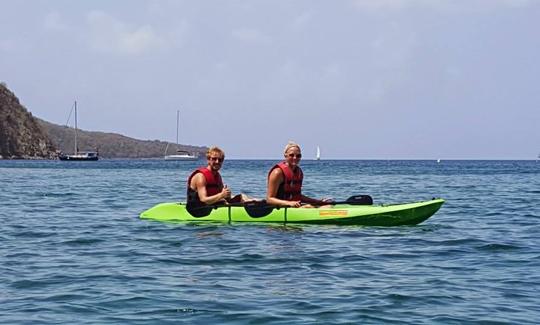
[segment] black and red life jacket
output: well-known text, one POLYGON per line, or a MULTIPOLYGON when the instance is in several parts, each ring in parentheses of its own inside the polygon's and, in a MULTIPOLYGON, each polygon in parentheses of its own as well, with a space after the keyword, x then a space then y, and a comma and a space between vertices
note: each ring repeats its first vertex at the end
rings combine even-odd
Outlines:
POLYGON ((206 167, 201 167, 196 170, 188 177, 187 186, 187 203, 201 204, 200 199, 196 190, 191 189, 190 184, 192 179, 197 173, 201 173, 204 175, 206 182, 206 188, 207 196, 212 196, 217 194, 221 192, 224 186, 219 172, 215 174, 206 167))
POLYGON ((279 199, 291 201, 300 201, 302 197, 301 192, 302 185, 303 179, 303 173, 300 167, 297 166, 294 173, 284 161, 272 167, 268 175, 276 168, 280 168, 282 170, 284 177, 283 183, 280 184, 278 188, 277 197, 279 199))

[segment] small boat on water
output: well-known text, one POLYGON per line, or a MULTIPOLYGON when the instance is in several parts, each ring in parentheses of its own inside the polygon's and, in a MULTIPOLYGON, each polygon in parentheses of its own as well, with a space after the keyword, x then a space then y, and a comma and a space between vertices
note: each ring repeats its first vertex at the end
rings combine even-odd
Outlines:
POLYGON ((141 213, 139 218, 170 222, 202 222, 245 223, 255 222, 289 224, 321 224, 344 225, 387 226, 416 225, 426 220, 436 213, 444 203, 444 199, 433 199, 428 201, 401 204, 381 205, 374 205, 370 202, 343 202, 318 208, 292 208, 271 206, 263 202, 246 203, 241 205, 215 206, 206 206, 195 208, 190 208, 184 203, 161 203, 141 213))
MULTIPOLYGON (((60 153, 57 159, 64 161, 96 161, 99 159, 99 155, 97 151, 79 151, 78 144, 78 138, 77 115, 77 102, 75 100, 72 112, 74 108, 74 129, 75 133, 74 138, 74 154, 70 154, 60 153)), ((71 117, 71 111, 70 114, 71 117)), ((68 120, 69 122, 69 117, 68 120)))
MULTIPOLYGON (((186 151, 182 150, 177 150, 177 154, 167 155, 169 144, 168 142, 166 147, 164 159, 167 160, 196 160, 199 158, 197 153, 190 153, 186 151)), ((179 110, 177 110, 177 114, 176 133, 176 145, 178 145, 179 133, 179 110)))
POLYGON ((186 152, 188 151, 177 150, 177 154, 169 155, 165 155, 164 159, 167 160, 197 160, 198 158, 198 156, 192 153, 186 152))
POLYGON ((321 155, 320 151, 320 147, 318 145, 317 147, 316 156, 316 160, 320 160, 320 155, 321 155))
POLYGON ((97 152, 76 152, 78 153, 72 155, 64 154, 60 154, 59 156, 59 160, 68 161, 96 161, 100 158, 99 157, 97 152))

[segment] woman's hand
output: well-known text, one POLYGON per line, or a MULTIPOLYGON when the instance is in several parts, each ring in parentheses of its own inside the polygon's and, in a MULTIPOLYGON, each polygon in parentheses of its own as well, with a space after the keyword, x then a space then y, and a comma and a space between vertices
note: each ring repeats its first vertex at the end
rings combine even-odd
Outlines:
POLYGON ((290 207, 297 208, 301 206, 301 201, 288 201, 287 204, 290 207))

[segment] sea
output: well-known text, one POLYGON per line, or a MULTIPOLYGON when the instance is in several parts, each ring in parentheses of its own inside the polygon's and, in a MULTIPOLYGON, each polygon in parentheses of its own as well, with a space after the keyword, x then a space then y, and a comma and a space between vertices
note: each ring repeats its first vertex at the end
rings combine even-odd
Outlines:
MULTIPOLYGON (((370 194, 376 203, 400 203, 442 198, 447 201, 433 217, 416 226, 376 227, 316 225, 181 223, 174 224, 140 219, 139 213, 161 202, 186 201, 186 180, 192 170, 205 163, 156 160, 101 160, 97 162, 29 161, 0 161, 0 324, 11 324, 540 324, 540 161, 409 160, 302 160, 305 195, 343 200, 353 195, 370 194)), ((225 160, 222 177, 234 194, 241 192, 260 198, 264 197, 268 170, 278 161, 271 160, 225 160)))

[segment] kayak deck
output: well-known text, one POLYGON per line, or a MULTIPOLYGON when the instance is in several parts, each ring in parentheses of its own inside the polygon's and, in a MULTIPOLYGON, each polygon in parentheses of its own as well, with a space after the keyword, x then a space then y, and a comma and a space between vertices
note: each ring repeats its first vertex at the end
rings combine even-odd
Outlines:
POLYGON ((204 222, 222 222, 226 223, 239 222, 252 222, 313 224, 385 226, 416 225, 426 220, 438 211, 444 202, 443 198, 413 203, 385 205, 360 205, 340 204, 325 208, 279 208, 265 207, 269 211, 262 216, 254 216, 242 206, 230 206, 214 208, 204 217, 193 217, 186 209, 186 205, 182 203, 161 203, 141 213, 139 218, 171 222, 183 222, 187 221, 204 222))

